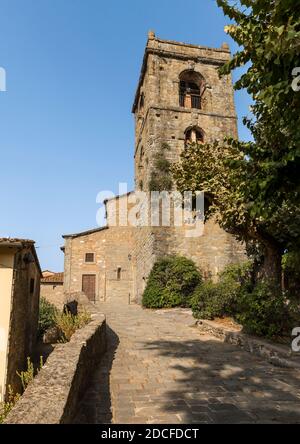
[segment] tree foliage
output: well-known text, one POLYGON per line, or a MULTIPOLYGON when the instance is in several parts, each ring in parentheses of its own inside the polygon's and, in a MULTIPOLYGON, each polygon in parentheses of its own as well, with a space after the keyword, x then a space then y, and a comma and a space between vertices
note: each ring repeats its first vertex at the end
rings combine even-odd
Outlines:
POLYGON ((55 306, 46 300, 45 298, 41 297, 40 301, 39 314, 39 319, 38 334, 40 338, 42 338, 45 332, 56 325, 56 318, 58 311, 55 306))
POLYGON ((244 122, 253 134, 253 142, 242 142, 228 138, 223 142, 191 147, 183 153, 181 163, 174 167, 175 179, 180 190, 203 190, 207 192, 211 205, 208 216, 215 215, 220 225, 250 245, 260 246, 264 257, 264 273, 280 279, 281 257, 285 251, 300 248, 300 212, 299 208, 300 182, 300 92, 294 91, 292 87, 294 67, 300 67, 300 5, 293 0, 243 0, 236 2, 217 0, 218 4, 234 23, 226 27, 227 33, 236 41, 241 48, 220 70, 221 75, 229 74, 234 69, 249 63, 248 69, 235 85, 235 89, 246 89, 254 101, 252 112, 254 116, 252 120, 245 118, 244 122))

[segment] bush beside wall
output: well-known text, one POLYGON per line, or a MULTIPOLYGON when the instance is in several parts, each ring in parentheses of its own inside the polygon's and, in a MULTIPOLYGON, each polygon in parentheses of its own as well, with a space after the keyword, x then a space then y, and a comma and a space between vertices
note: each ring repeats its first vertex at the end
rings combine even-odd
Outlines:
POLYGON ((190 303, 190 299, 196 287, 202 280, 201 275, 193 261, 187 259, 183 257, 173 256, 169 256, 161 259, 157 261, 152 270, 148 279, 147 286, 143 295, 142 303, 144 307, 153 309, 170 308, 180 306, 188 306, 190 303))
POLYGON ((269 338, 290 336, 293 326, 300 325, 299 304, 290 299, 288 293, 283 292, 266 282, 253 283, 252 274, 252 263, 246 263, 241 265, 235 265, 227 267, 220 275, 219 282, 213 283, 209 281, 199 285, 195 291, 191 301, 191 306, 195 317, 199 319, 205 319, 210 320, 227 316, 231 317, 243 326, 244 332, 269 338))

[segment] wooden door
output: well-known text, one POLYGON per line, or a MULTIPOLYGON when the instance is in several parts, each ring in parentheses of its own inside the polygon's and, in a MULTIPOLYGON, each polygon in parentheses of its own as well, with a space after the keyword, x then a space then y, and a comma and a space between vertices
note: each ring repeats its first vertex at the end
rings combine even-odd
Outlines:
POLYGON ((96 296, 96 275, 83 275, 82 278, 82 290, 91 302, 95 302, 96 296))

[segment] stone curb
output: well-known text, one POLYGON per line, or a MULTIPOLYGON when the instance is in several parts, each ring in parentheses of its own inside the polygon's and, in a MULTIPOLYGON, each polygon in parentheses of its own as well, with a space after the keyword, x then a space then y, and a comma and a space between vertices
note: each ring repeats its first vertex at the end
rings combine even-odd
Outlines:
POLYGON ((220 339, 225 343, 228 343, 237 346, 250 353, 263 358, 274 365, 281 367, 288 368, 300 369, 300 356, 295 356, 289 348, 284 346, 273 344, 265 340, 247 335, 237 330, 236 331, 227 327, 222 326, 213 321, 201 320, 197 322, 198 328, 203 332, 210 334, 220 339))
POLYGON ((105 316, 88 307, 88 310, 91 314, 91 322, 73 335, 69 343, 58 345, 49 357, 43 368, 28 387, 19 401, 6 418, 4 424, 70 424, 76 415, 78 405, 84 394, 94 370, 100 361, 106 350, 106 325, 105 316))

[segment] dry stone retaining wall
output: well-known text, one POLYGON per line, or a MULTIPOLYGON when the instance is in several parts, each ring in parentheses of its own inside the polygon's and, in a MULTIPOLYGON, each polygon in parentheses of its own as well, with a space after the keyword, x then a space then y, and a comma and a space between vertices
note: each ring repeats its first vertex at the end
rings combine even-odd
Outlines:
POLYGON ((276 366, 290 368, 300 369, 300 360, 299 355, 293 353, 289 347, 284 345, 272 343, 268 340, 245 334, 239 330, 232 330, 213 321, 203 320, 198 321, 198 328, 203 332, 216 337, 226 343, 237 346, 248 352, 264 359, 276 366))
POLYGON ((106 327, 105 316, 89 309, 92 319, 90 323, 73 335, 70 342, 66 344, 58 345, 48 359, 44 367, 27 389, 21 399, 16 405, 6 419, 5 424, 67 424, 72 422, 76 414, 78 404, 82 397, 89 382, 93 372, 106 350, 106 327))

